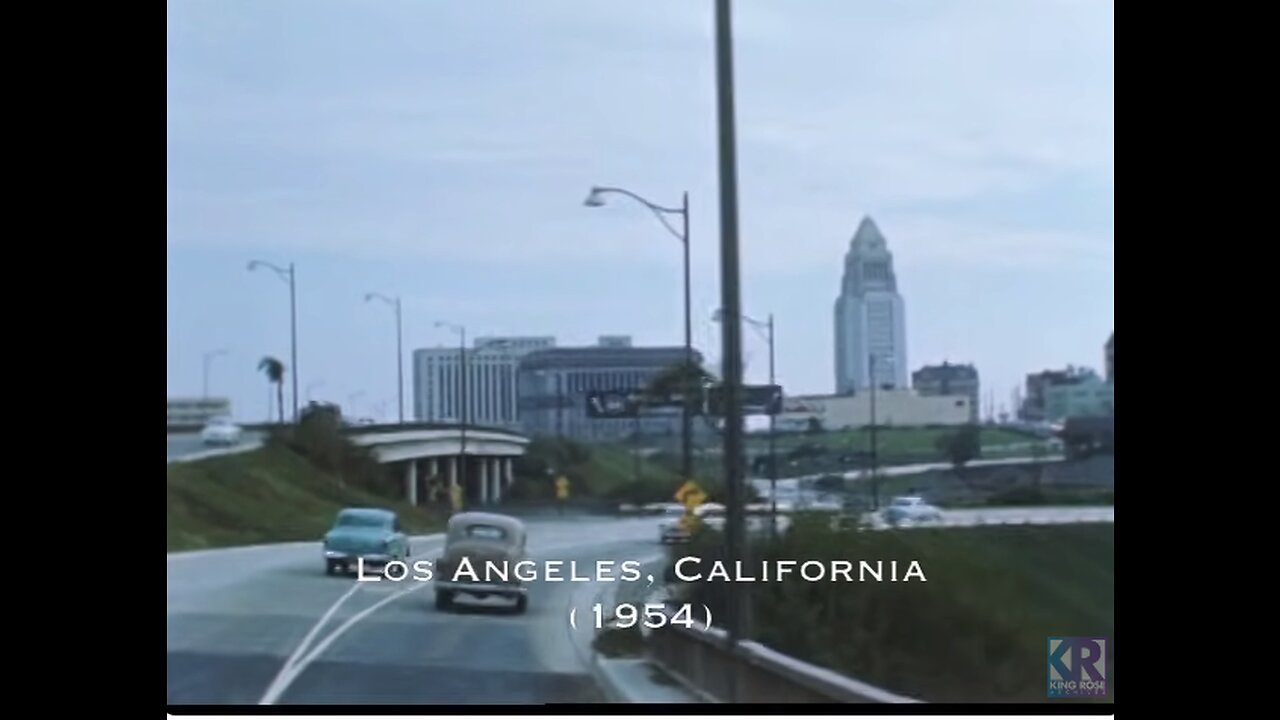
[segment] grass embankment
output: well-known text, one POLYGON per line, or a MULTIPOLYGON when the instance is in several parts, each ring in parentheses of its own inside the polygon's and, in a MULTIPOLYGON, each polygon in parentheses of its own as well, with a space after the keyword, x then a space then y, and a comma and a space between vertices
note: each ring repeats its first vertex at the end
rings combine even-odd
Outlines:
MULTIPOLYGON (((637 458, 630 447, 609 444, 589 445, 552 438, 537 438, 517 462, 518 481, 507 498, 514 502, 546 503, 555 501, 554 479, 562 474, 570 480, 570 504, 586 504, 615 505, 625 503, 669 502, 681 483, 677 467, 666 454, 637 458)), ((716 483, 703 484, 709 491, 714 490, 716 483)))
MULTIPOLYGON (((871 433, 869 428, 816 433, 794 433, 778 436, 776 443, 781 476, 848 471, 870 466, 871 433)), ((958 427, 878 427, 876 433, 876 455, 879 466, 950 462, 951 458, 944 444, 962 430, 958 427)), ((1002 458, 1035 455, 1034 446, 1043 445, 1045 441, 1020 431, 971 425, 977 432, 977 454, 974 458, 1002 458)), ((768 453, 768 435, 752 434, 748 441, 748 455, 753 458, 761 458, 768 453)))
MULTIPOLYGON (((1047 637, 1061 635, 1110 636, 1114 634, 1114 524, 922 529, 898 532, 831 530, 826 521, 803 521, 772 548, 761 548, 756 557, 829 562, 836 559, 853 560, 856 581, 858 560, 884 560, 884 582, 805 582, 794 573, 784 583, 735 584, 752 592, 755 638, 779 651, 905 695, 932 702, 1046 702, 1047 637), (898 560, 901 578, 911 560, 918 560, 928 582, 889 582, 889 560, 898 560)), ((685 587, 699 601, 710 605, 717 617, 724 617, 723 584, 699 583, 685 587)), ((709 531, 680 553, 718 557, 722 539, 709 531)))
MULTIPOLYGON (((884 476, 879 479, 878 489, 882 498, 904 495, 922 494, 941 507, 955 509, 990 507, 1087 506, 1114 506, 1114 492, 1112 488, 1093 485, 1056 484, 1045 482, 1038 486, 1029 483, 1030 471, 1024 466, 1010 466, 1000 470, 1006 477, 1017 482, 1008 486, 976 489, 969 488, 951 471, 936 471, 906 475, 884 476)), ((869 482, 861 481, 855 492, 865 497, 870 491, 869 482)), ((991 479, 976 481, 980 485, 988 485, 991 479)), ((989 478, 999 477, 993 472, 989 478)))
POLYGON ((351 506, 381 507, 396 510, 409 534, 431 533, 442 527, 442 518, 431 511, 339 482, 336 476, 320 470, 298 453, 276 444, 261 449, 193 462, 168 464, 167 480, 168 551, 276 542, 320 540, 341 508, 351 506))

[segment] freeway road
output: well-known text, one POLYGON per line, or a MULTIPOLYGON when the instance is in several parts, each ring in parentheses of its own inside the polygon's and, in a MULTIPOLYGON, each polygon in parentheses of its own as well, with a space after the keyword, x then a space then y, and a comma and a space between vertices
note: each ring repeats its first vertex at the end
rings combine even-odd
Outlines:
POLYGON ((180 434, 168 434, 167 461, 184 460, 193 460, 216 455, 250 450, 260 446, 264 437, 262 433, 245 431, 241 445, 230 448, 215 448, 204 445, 198 433, 180 434))
MULTIPOLYGON (((447 613, 435 609, 431 583, 415 581, 367 583, 324 575, 318 542, 168 555, 167 694, 169 704, 319 704, 604 702, 589 672, 589 633, 570 631, 569 608, 578 607, 578 620, 591 617, 590 605, 600 585, 577 582, 536 582, 530 588, 527 615, 505 613, 503 600, 461 600, 479 605, 447 613)), ((533 559, 577 560, 587 575, 596 559, 645 560, 659 553, 655 519, 529 520, 529 550, 533 559)), ((411 559, 436 559, 442 542, 437 536, 414 539, 411 559)))
MULTIPOLYGON (((920 523, 921 527, 937 526, 956 527, 970 527, 982 525, 1045 525, 1087 522, 1114 522, 1114 506, 1062 506, 1060 507, 988 508, 941 510, 941 521, 920 523)), ((880 515, 868 514, 867 519, 872 526, 882 529, 887 526, 880 515)))
MULTIPOLYGON (((460 600, 469 605, 450 613, 435 610, 431 583, 415 581, 366 583, 324 574, 318 542, 169 554, 167 571, 167 699, 169 704, 532 704, 606 701, 590 671, 591 606, 604 587, 594 582, 534 582, 530 587, 528 613, 522 616, 508 612, 502 600, 460 600), (570 629, 569 609, 577 607, 578 629, 570 629)), ((530 555, 538 560, 578 561, 585 575, 597 559, 653 561, 659 554, 656 517, 629 518, 528 519, 530 555)), ((1114 521, 1113 508, 1009 508, 945 511, 943 525, 1114 521)), ((441 547, 440 536, 414 538, 412 559, 435 559, 441 547)))

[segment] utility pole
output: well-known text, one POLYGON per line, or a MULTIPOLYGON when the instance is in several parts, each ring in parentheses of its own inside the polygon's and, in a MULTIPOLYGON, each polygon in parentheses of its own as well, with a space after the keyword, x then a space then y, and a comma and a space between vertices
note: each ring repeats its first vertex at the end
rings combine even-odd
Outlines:
MULTIPOLYGON (((743 487, 742 361, 740 280, 735 122, 733 86, 732 28, 729 0, 715 0, 715 41, 721 245, 721 306, 731 322, 723 323, 724 405, 725 428, 724 441, 724 465, 727 501, 727 553, 730 564, 741 557, 745 562, 743 487)), ((729 584, 727 630, 729 650, 735 660, 730 663, 729 700, 736 703, 740 696, 736 666, 737 645, 744 634, 744 607, 738 592, 744 586, 729 584)))

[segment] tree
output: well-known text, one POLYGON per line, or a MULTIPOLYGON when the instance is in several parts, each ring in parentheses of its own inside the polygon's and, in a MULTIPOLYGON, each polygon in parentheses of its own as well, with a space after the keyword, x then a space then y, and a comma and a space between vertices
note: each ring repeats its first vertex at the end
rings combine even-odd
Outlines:
POLYGON ((966 424, 953 433, 949 433, 939 436, 937 440, 937 448, 944 457, 950 462, 957 477, 968 486, 973 487, 962 471, 966 463, 980 456, 981 449, 980 428, 975 424, 966 424))
POLYGON ((938 449, 945 458, 957 469, 962 467, 969 461, 979 457, 981 448, 980 441, 980 428, 975 424, 967 424, 954 432, 945 434, 939 437, 937 443, 938 449))
POLYGON ((650 402, 688 391, 693 399, 694 407, 700 407, 704 400, 707 387, 715 382, 716 378, 696 361, 683 360, 668 367, 652 378, 643 390, 644 402, 650 402))
MULTIPOLYGON (((707 397, 707 388, 717 382, 717 378, 696 361, 681 360, 665 369, 651 379, 646 387, 642 389, 641 406, 655 404, 674 395, 679 395, 688 391, 690 395, 689 404, 690 410, 695 416, 699 414, 700 409, 706 407, 707 397)), ((702 413, 704 422, 712 431, 718 431, 714 418, 702 413)))
POLYGON ((1032 461, 1031 465, 1032 481, 1032 486, 1038 490, 1042 484, 1045 467, 1045 458, 1048 453, 1046 448, 1043 443, 1039 442, 1032 443, 1031 452, 1032 461))
POLYGON ((816 417, 810 417, 807 422, 807 427, 806 432, 809 434, 821 434, 825 431, 821 420, 816 417))
POLYGON ((258 369, 266 374, 269 383, 275 385, 277 392, 278 414, 279 422, 284 423, 283 386, 285 367, 282 361, 268 355, 259 362, 258 369))

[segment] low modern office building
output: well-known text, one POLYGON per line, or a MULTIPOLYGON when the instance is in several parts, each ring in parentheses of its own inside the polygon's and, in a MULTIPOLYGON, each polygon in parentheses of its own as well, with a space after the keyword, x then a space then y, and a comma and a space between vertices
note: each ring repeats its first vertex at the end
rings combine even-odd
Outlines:
POLYGON ((876 427, 908 427, 950 425, 962 425, 972 422, 971 398, 966 395, 922 395, 912 390, 878 390, 873 393, 868 390, 852 395, 814 395, 789 397, 784 400, 783 413, 778 416, 777 427, 783 431, 803 431, 809 428, 812 420, 816 419, 824 430, 854 429, 869 426, 872 421, 873 403, 876 427))
POLYGON ((1094 374, 1089 374, 1070 384, 1061 384, 1048 387, 1045 392, 1045 420, 1054 423, 1062 422, 1069 418, 1088 417, 1105 417, 1114 415, 1114 384, 1106 381, 1094 374))
MULTIPOLYGON (((633 347, 628 336, 602 336, 596 346, 555 348, 530 352, 521 359, 519 366, 519 414, 523 431, 531 435, 556 435, 586 442, 617 441, 632 437, 638 430, 643 437, 678 437, 681 430, 680 410, 649 413, 639 418, 592 418, 587 415, 587 394, 591 391, 644 389, 660 374, 686 361, 686 349, 682 346, 660 347, 633 347)), ((703 360, 701 353, 694 351, 694 361, 700 364, 703 360)), ((700 433, 702 423, 697 421, 693 430, 700 433)))
MULTIPOLYGON (((465 411, 471 424, 513 428, 519 428, 517 377, 519 360, 528 353, 555 347, 555 338, 548 336, 528 337, 477 337, 465 354, 465 393, 469 403, 465 411)), ((416 420, 426 422, 458 422, 462 416, 463 379, 461 371, 464 359, 461 347, 442 347, 416 350, 413 355, 414 414, 416 420)))
POLYGON ((1019 419, 1026 422, 1049 422, 1047 395, 1052 388, 1077 384, 1096 374, 1086 368, 1069 366, 1064 370, 1047 370, 1026 375, 1026 393, 1018 412, 1019 419))

